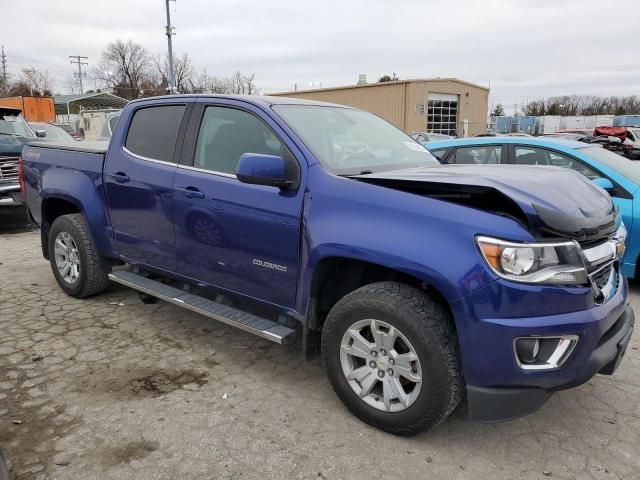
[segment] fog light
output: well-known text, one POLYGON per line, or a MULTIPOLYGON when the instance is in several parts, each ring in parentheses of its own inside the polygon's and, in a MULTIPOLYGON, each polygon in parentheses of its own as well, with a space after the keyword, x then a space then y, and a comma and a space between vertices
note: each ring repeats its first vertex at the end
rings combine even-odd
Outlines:
POLYGON ((535 362, 537 358, 539 352, 540 346, 540 340, 537 338, 523 338, 516 341, 517 356, 522 363, 530 364, 535 362))
POLYGON ((519 367, 525 370, 546 370, 558 368, 564 363, 571 354, 579 338, 575 335, 562 335, 564 336, 544 337, 523 337, 517 338, 514 342, 514 354, 519 367))

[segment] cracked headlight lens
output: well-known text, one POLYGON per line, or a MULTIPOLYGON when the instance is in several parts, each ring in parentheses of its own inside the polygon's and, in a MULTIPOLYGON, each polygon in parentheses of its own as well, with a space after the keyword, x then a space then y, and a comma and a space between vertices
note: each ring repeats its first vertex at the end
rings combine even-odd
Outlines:
POLYGON ((577 244, 573 242, 551 243, 516 243, 494 238, 481 236, 477 238, 477 243, 484 259, 491 269, 498 275, 509 280, 526 283, 564 285, 588 285, 588 279, 581 253, 577 244))

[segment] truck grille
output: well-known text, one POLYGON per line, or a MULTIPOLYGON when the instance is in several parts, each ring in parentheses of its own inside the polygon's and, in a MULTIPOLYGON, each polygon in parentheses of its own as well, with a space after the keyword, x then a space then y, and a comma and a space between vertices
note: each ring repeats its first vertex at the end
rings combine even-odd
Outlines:
POLYGON ((601 301, 604 301, 617 290, 617 284, 618 278, 616 265, 619 258, 617 244, 615 238, 610 238, 601 241, 596 244, 592 243, 587 247, 581 244, 587 272, 592 283, 597 290, 596 293, 601 301))
POLYGON ((6 191, 8 190, 19 189, 18 166, 19 157, 0 157, 0 191, 6 191))
POLYGON ((591 267, 588 271, 589 271, 589 275, 599 289, 601 289, 606 285, 609 280, 613 267, 613 262, 609 265, 604 267, 605 268, 600 267, 596 268, 591 267), (591 273, 592 270, 595 273, 591 273))

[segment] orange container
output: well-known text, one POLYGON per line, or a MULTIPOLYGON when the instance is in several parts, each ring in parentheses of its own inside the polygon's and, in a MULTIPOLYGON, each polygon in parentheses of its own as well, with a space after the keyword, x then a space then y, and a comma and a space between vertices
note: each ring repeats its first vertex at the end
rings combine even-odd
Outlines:
POLYGON ((25 120, 29 122, 55 122, 56 118, 54 101, 52 97, 10 97, 0 98, 0 106, 20 109, 25 120))

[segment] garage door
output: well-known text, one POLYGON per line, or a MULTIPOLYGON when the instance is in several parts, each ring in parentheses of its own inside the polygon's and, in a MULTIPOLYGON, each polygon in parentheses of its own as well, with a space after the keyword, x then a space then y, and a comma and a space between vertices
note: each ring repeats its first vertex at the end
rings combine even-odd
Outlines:
POLYGON ((430 93, 428 99, 427 132, 440 133, 450 135, 457 135, 457 127, 458 95, 446 94, 430 93))

